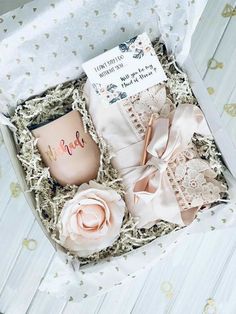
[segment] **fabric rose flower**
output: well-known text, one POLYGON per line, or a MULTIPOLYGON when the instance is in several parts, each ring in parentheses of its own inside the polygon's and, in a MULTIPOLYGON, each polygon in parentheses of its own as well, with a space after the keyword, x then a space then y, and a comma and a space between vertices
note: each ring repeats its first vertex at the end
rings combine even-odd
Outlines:
POLYGON ((59 237, 61 245, 71 251, 76 252, 78 256, 85 257, 95 252, 97 252, 111 245, 119 236, 125 209, 125 204, 120 195, 115 191, 91 180, 88 184, 83 184, 79 187, 78 191, 72 200, 66 202, 61 212, 58 224, 59 237))

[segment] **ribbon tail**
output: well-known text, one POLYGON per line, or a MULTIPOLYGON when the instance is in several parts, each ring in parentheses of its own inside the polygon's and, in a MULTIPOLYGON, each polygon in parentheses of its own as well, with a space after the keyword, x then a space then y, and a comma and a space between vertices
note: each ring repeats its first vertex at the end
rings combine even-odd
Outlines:
POLYGON ((134 204, 131 210, 132 214, 137 217, 139 222, 138 225, 139 228, 148 228, 155 224, 158 220, 162 220, 182 226, 184 225, 178 203, 174 192, 169 181, 168 175, 165 172, 161 177, 159 185, 155 193, 153 193, 151 197, 147 193, 146 195, 142 192, 137 193, 138 197, 140 197, 138 203, 134 204))
POLYGON ((143 176, 145 177, 141 178, 135 183, 133 191, 136 200, 140 200, 140 199, 146 204, 148 203, 154 198, 162 179, 162 174, 158 171, 154 171, 153 173, 148 176, 143 176))

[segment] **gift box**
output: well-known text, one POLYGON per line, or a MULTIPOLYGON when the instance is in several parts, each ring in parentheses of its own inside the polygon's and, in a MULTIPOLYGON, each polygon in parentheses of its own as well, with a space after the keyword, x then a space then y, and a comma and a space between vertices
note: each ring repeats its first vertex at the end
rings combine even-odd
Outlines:
POLYGON ((232 175, 236 177, 236 165, 233 161, 236 151, 228 135, 221 124, 220 118, 213 106, 202 81, 191 58, 188 54, 193 31, 204 7, 204 1, 196 3, 192 1, 103 1, 99 4, 93 1, 65 1, 61 0, 50 3, 43 1, 34 1, 23 7, 8 13, 1 17, 2 40, 0 47, 1 63, 0 86, 1 117, 0 117, 2 134, 21 187, 25 192, 25 196, 36 218, 49 240, 62 258, 43 281, 40 288, 44 291, 48 291, 75 301, 102 293, 135 277, 136 273, 153 266, 158 260, 163 258, 177 243, 192 233, 198 233, 205 232, 234 225, 236 221, 234 199, 229 203, 217 205, 210 211, 203 211, 198 214, 198 218, 189 226, 159 238, 142 247, 117 257, 110 257, 97 263, 80 266, 78 261, 71 260, 64 250, 53 241, 42 223, 35 209, 35 199, 33 193, 29 193, 25 180, 25 173, 17 157, 17 149, 14 136, 14 127, 7 117, 12 115, 16 106, 35 95, 40 95, 45 89, 70 80, 78 78, 83 72, 81 66, 83 62, 146 30, 152 40, 159 38, 164 42, 170 54, 174 54, 178 63, 187 74, 190 80, 192 89, 205 116, 218 147, 231 174, 226 170, 225 175, 230 191, 236 187, 232 175))

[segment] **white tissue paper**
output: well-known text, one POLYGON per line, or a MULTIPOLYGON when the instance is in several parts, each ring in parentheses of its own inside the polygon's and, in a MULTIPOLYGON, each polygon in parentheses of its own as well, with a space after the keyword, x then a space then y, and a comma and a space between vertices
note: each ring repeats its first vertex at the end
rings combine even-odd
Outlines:
POLYGON ((114 0, 95 1, 91 0, 59 0, 55 1, 37 0, 6 14, 1 17, 0 22, 0 94, 1 112, 7 112, 19 102, 42 92, 46 89, 59 83, 73 79, 79 76, 82 72, 81 64, 87 60, 99 54, 140 33, 147 32, 151 40, 161 36, 170 53, 174 53, 181 65, 188 54, 190 46, 192 34, 207 1, 203 0, 198 1, 192 0, 124 0, 120 1, 114 0))

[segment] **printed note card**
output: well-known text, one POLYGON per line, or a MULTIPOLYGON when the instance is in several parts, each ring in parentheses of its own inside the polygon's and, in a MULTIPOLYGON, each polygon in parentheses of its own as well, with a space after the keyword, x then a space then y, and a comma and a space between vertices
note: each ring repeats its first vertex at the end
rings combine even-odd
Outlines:
POLYGON ((84 63, 83 66, 84 70, 88 77, 97 94, 101 96, 106 103, 111 104, 134 95, 167 79, 167 78, 155 52, 150 40, 146 33, 143 33, 92 59, 84 63))

